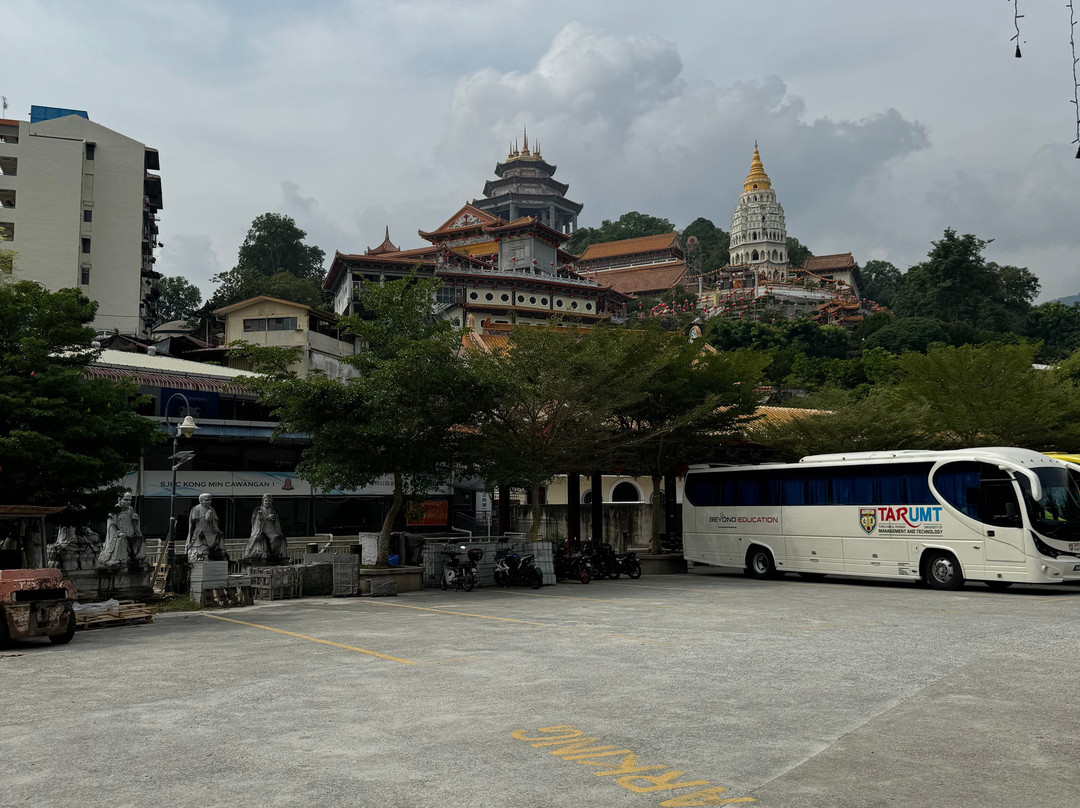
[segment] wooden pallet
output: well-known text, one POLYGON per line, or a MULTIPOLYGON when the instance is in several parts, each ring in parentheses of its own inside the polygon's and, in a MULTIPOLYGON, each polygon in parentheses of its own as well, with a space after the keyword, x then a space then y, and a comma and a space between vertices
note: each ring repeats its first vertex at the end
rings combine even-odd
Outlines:
POLYGON ((120 601, 118 606, 111 608, 107 613, 99 614, 81 615, 76 612, 76 630, 84 630, 153 622, 153 614, 145 604, 132 601, 120 601))

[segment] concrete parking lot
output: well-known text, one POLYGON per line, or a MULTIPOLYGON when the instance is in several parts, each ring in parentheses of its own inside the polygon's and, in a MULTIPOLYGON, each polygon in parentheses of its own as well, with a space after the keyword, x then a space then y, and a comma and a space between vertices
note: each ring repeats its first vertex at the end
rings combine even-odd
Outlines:
POLYGON ((425 590, 392 598, 304 599, 215 612, 159 615, 153 624, 82 632, 65 648, 31 641, 0 651, 0 805, 6 806, 552 806, 697 806, 756 802, 769 808, 904 806, 1061 807, 1080 800, 1080 588, 1017 587, 1000 594, 971 583, 958 593, 867 581, 753 581, 732 573, 659 576, 505 591, 487 588, 468 593, 425 590))

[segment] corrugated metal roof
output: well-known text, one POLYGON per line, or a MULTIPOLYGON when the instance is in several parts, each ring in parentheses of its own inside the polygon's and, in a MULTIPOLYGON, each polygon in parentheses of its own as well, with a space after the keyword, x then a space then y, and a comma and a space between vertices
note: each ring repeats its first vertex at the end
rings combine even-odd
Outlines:
POLYGON ((648 252, 674 249, 678 244, 678 233, 670 233, 589 245, 581 257, 581 261, 595 260, 623 255, 630 255, 648 252))

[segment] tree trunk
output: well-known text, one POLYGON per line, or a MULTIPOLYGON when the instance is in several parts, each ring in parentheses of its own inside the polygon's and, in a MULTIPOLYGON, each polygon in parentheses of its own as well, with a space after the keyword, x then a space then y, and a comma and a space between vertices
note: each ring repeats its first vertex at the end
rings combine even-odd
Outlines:
POLYGON ((389 547, 392 528, 403 503, 403 485, 401 472, 394 470, 394 495, 391 506, 384 519, 378 542, 378 548, 376 566, 383 567, 389 566, 389 547))
POLYGON ((540 487, 537 487, 532 490, 532 502, 530 507, 531 521, 529 532, 529 541, 538 541, 539 535, 541 515, 540 494, 540 487))
POLYGON ((664 507, 661 501, 660 495, 661 475, 651 474, 652 490, 651 514, 652 520, 652 525, 650 547, 652 553, 660 553, 662 550, 660 539, 664 516, 664 507))

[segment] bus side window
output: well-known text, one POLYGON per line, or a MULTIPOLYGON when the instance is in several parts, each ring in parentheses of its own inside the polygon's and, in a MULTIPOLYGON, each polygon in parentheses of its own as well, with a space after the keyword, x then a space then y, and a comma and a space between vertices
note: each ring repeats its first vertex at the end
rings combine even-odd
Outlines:
MULTIPOLYGON (((1006 482, 987 482, 982 484, 981 493, 981 521, 998 527, 1021 527, 1022 523, 1015 493, 1011 484, 1006 482)), ((980 493, 978 489, 973 489, 976 496, 980 493)))

